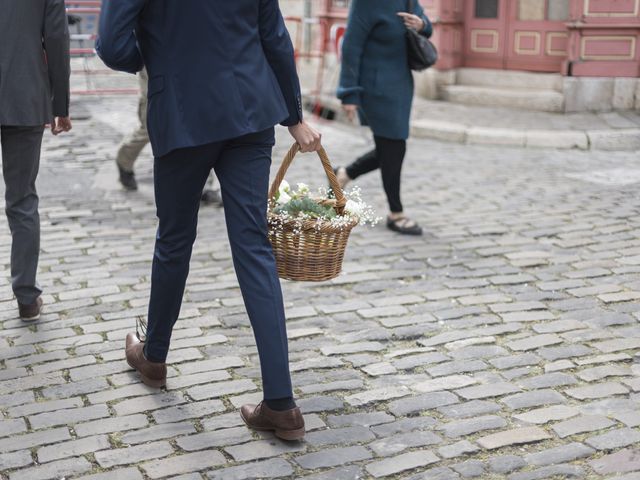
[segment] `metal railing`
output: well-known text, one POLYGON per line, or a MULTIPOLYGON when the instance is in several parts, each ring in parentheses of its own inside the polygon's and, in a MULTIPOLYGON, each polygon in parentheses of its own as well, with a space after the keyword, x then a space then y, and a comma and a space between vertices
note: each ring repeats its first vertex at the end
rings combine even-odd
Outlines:
POLYGON ((81 68, 72 68, 72 77, 82 75, 84 76, 84 88, 72 88, 72 95, 98 95, 121 94, 136 94, 140 91, 136 88, 129 88, 99 87, 96 80, 96 76, 110 76, 117 73, 105 67, 97 56, 94 46, 97 35, 102 4, 101 0, 65 0, 67 15, 75 21, 70 26, 71 47, 70 52, 73 59, 81 59, 81 68))
MULTIPOLYGON (((110 77, 119 73, 106 68, 97 56, 94 46, 97 36, 102 4, 102 0, 65 0, 68 15, 76 21, 70 26, 71 38, 71 58, 76 59, 72 73, 76 80, 83 76, 84 86, 71 89, 73 95, 137 94, 140 89, 132 87, 113 87, 109 84, 117 83, 113 80, 104 81, 110 77)), ((285 21, 289 29, 294 46, 296 63, 300 64, 300 60, 313 60, 315 84, 309 92, 315 104, 319 109, 319 98, 322 92, 325 78, 326 56, 330 54, 339 57, 341 37, 344 32, 343 25, 330 24, 326 19, 317 17, 286 16, 285 21)), ((310 63, 304 68, 310 68, 310 63)), ((315 111, 316 107, 311 107, 315 111)))

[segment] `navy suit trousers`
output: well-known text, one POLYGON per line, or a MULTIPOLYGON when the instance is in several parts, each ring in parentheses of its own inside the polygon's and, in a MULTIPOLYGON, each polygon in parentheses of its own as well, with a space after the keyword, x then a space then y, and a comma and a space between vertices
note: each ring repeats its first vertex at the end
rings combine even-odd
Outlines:
POLYGON ((165 362, 168 353, 172 329, 179 315, 193 246, 196 236, 200 197, 210 172, 213 168, 221 185, 225 216, 234 265, 248 315, 254 332, 260 359, 265 400, 292 396, 284 309, 281 289, 272 248, 267 236, 267 201, 272 148, 274 143, 274 128, 237 138, 205 145, 175 150, 154 160, 155 197, 159 222, 154 255, 145 354, 150 361, 165 362))

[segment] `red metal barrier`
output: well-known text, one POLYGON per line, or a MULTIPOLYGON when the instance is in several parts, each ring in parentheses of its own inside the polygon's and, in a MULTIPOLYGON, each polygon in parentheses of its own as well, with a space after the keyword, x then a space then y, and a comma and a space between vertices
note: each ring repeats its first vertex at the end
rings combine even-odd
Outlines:
MULTIPOLYGON (((135 88, 96 88, 92 79, 98 75, 111 75, 117 72, 104 68, 96 68, 90 64, 97 56, 93 45, 97 36, 97 27, 101 11, 102 2, 98 0, 65 0, 68 14, 80 16, 82 19, 76 32, 71 34, 72 45, 71 56, 83 59, 83 68, 72 70, 73 75, 84 75, 87 88, 83 90, 74 90, 71 94, 80 95, 137 94, 139 90, 135 88), (82 24, 88 18, 87 27, 82 24)), ((284 19, 289 26, 294 25, 290 30, 297 64, 303 59, 318 59, 317 66, 315 85, 311 93, 315 100, 314 110, 320 110, 319 97, 322 91, 325 65, 325 58, 328 53, 334 54, 338 52, 344 30, 335 26, 324 17, 303 18, 298 16, 288 16, 284 19), (315 26, 318 30, 316 40, 311 48, 305 49, 303 43, 305 29, 311 29, 315 26)))
MULTIPOLYGON (((320 20, 316 18, 310 19, 304 19, 300 17, 290 16, 285 17, 285 22, 294 23, 296 24, 295 34, 293 36, 293 40, 296 63, 302 58, 311 59, 315 58, 320 59, 319 65, 316 76, 316 83, 313 94, 319 94, 322 88, 324 64, 324 58, 326 53, 323 48, 316 50, 304 51, 302 43, 303 38, 303 28, 305 24, 310 25, 321 25, 321 32, 325 32, 320 20)), ((326 42, 322 41, 320 45, 324 45, 326 42)))
POLYGON ((324 73, 326 61, 325 56, 329 53, 330 45, 329 39, 330 29, 328 22, 324 19, 319 17, 305 18, 293 16, 286 16, 285 21, 291 23, 295 23, 296 27, 292 42, 294 45, 296 62, 299 66, 299 59, 318 59, 315 84, 310 94, 312 101, 311 109, 314 114, 321 115, 323 108, 320 100, 320 96, 322 92, 324 80, 324 73), (303 35, 305 25, 309 28, 315 25, 319 28, 318 37, 314 43, 316 45, 307 51, 303 48, 303 35))
POLYGON ((83 59, 83 69, 72 69, 72 75, 84 75, 86 89, 73 89, 71 95, 106 95, 139 94, 139 88, 99 88, 95 86, 94 78, 99 75, 104 76, 112 75, 118 73, 106 68, 96 68, 91 65, 91 61, 96 59, 97 55, 93 46, 97 37, 97 27, 101 11, 102 2, 98 0, 65 0, 67 15, 74 15, 81 18, 75 33, 71 31, 71 39, 72 45, 70 52, 72 57, 83 59))

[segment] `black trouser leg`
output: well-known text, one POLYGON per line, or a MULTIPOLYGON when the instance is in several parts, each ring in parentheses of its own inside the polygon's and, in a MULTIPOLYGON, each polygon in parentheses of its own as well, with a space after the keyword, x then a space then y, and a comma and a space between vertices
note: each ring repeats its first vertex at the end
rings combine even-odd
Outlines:
POLYGON ((145 354, 149 361, 165 363, 168 352, 172 330, 178 318, 188 275, 193 243, 196 238, 198 214, 202 191, 215 159, 221 148, 221 143, 175 150, 164 156, 154 159, 154 172, 155 197, 159 222, 156 238, 151 277, 151 286, 145 354))
POLYGON ((406 140, 390 139, 378 136, 374 136, 376 148, 360 157, 346 168, 346 172, 350 179, 355 179, 360 176, 367 173, 380 168, 382 177, 383 184, 391 212, 396 213, 402 212, 403 208, 400 197, 400 183, 402 166, 406 151, 406 140))
POLYGON ((375 136, 377 156, 380 163, 381 174, 384 188, 388 201, 390 210, 393 214, 403 212, 403 207, 400 196, 401 172, 404 159, 406 152, 406 140, 391 139, 375 136))
POLYGON ((260 361, 265 401, 293 397, 289 368, 288 347, 283 299, 274 254, 268 238, 267 211, 270 166, 272 149, 274 142, 274 130, 271 128, 262 132, 258 132, 228 141, 214 167, 220 183, 224 206, 224 211, 234 266, 245 305, 254 333, 260 361))
POLYGON ((377 156, 376 149, 373 149, 360 157, 348 166, 346 168, 346 172, 349 178, 353 180, 362 175, 378 169, 380 165, 377 156))

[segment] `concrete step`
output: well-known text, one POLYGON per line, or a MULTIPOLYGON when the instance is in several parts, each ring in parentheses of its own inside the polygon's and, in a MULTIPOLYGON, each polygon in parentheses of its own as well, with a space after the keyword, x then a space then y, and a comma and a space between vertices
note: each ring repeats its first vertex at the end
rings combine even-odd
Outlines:
POLYGON ((525 90, 510 88, 503 88, 480 86, 458 85, 442 86, 442 95, 444 100, 456 103, 472 105, 483 105, 497 107, 507 107, 548 112, 564 112, 564 94, 551 90, 525 90))
POLYGON ((427 138, 464 144, 493 145, 533 148, 594 150, 609 151, 636 151, 640 149, 640 128, 632 128, 584 131, 580 130, 566 130, 503 128, 476 126, 470 126, 459 123, 427 119, 416 119, 411 124, 411 132, 413 136, 420 138, 427 138))
POLYGON ((517 71, 484 69, 478 68, 459 68, 456 73, 456 85, 481 86, 499 88, 503 87, 508 88, 520 89, 551 90, 559 92, 563 92, 563 78, 560 74, 540 73, 517 71))
MULTIPOLYGON (((640 151, 640 113, 622 112, 604 114, 584 113, 571 115, 494 107, 463 105, 448 102, 427 100, 418 97, 414 99, 413 117, 411 123, 411 136, 468 144, 482 144, 532 148, 619 151, 640 151)), ((339 100, 333 95, 323 95, 319 98, 307 93, 303 99, 305 109, 320 116, 322 122, 328 120, 339 123, 350 124, 342 110, 339 100)))

